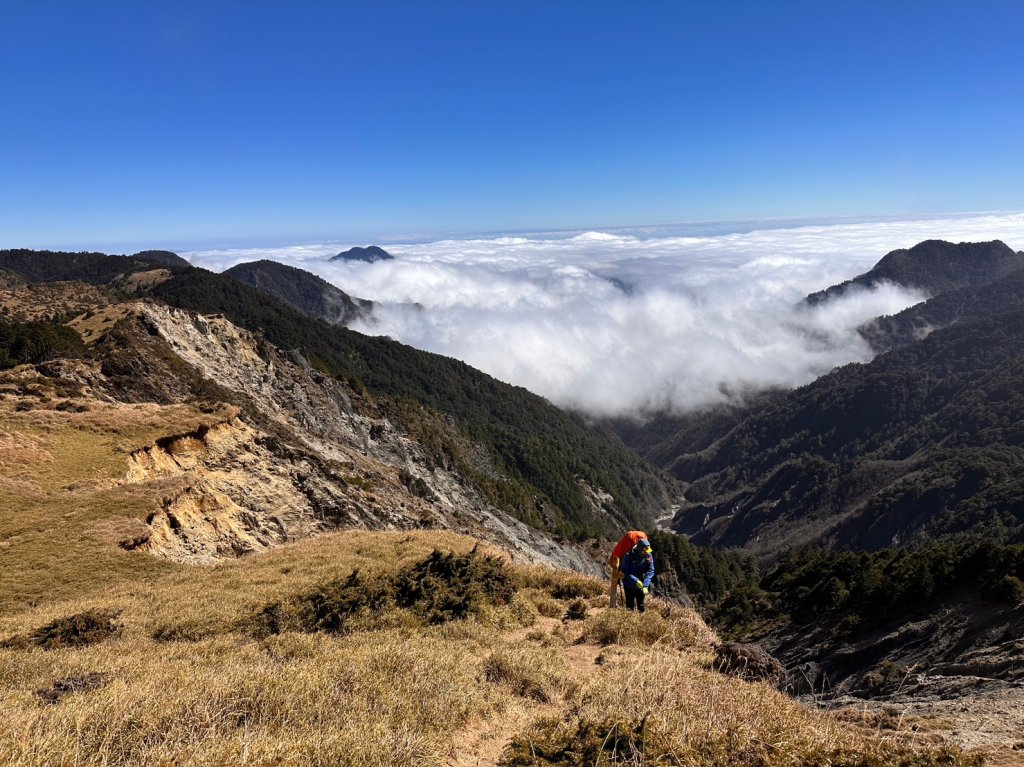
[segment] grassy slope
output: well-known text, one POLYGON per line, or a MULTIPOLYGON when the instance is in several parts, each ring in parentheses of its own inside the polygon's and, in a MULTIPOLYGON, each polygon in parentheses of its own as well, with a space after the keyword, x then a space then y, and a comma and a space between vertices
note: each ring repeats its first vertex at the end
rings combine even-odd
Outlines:
POLYGON ((205 417, 189 407, 109 406, 82 413, 67 413, 54 410, 15 412, 8 401, 0 402, 0 458, 5 470, 0 475, 0 570, 5 574, 0 592, 0 614, 35 604, 45 595, 48 600, 82 596, 97 586, 164 572, 170 565, 156 560, 130 557, 114 545, 156 505, 153 490, 114 484, 125 474, 128 451, 142 446, 182 424, 199 424, 205 417))
MULTIPOLYGON (((83 413, 3 411, 3 570, 15 588, 0 615, 0 640, 25 635, 57 618, 93 609, 115 610, 122 631, 104 641, 77 649, 0 648, 0 762, 9 765, 460 765, 502 759, 504 764, 576 764, 568 754, 597 747, 621 730, 624 744, 641 750, 621 763, 765 765, 828 764, 898 765, 910 735, 867 731, 804 708, 762 685, 740 682, 707 669, 713 636, 691 610, 633 616, 601 610, 603 585, 572 574, 508 566, 517 592, 508 606, 486 606, 468 619, 430 627, 408 609, 359 614, 343 635, 286 631, 257 639, 248 629, 254 614, 271 603, 287 601, 358 569, 367 583, 377 583, 438 547, 464 553, 476 542, 449 533, 336 533, 212 567, 187 567, 117 548, 118 529, 159 501, 159 485, 119 486, 127 464, 125 451, 205 416, 188 408, 109 405, 83 413), (98 689, 70 693, 57 703, 45 704, 37 693, 60 680, 98 673, 98 689), (584 622, 559 621, 572 599, 583 596, 591 612, 584 622), (532 761, 533 743, 548 748, 551 762, 532 761), (630 736, 642 725, 646 742, 630 736)), ((969 764, 957 754, 941 764, 969 764)))
MULTIPOLYGON (((529 743, 548 743, 556 765, 575 748, 595 748, 618 725, 627 736, 643 723, 649 742, 639 747, 648 761, 671 754, 687 763, 796 764, 852 752, 871 760, 856 764, 888 764, 907 736, 866 732, 805 708, 766 687, 721 676, 707 668, 709 633, 692 613, 678 610, 670 619, 593 610, 584 623, 564 624, 557 619, 569 602, 551 596, 577 577, 535 570, 515 570, 520 592, 512 606, 441 626, 424 626, 403 613, 391 613, 341 636, 291 631, 256 640, 237 628, 255 609, 352 570, 379 575, 424 556, 436 545, 465 552, 475 542, 449 535, 350 532, 331 535, 219 567, 184 570, 100 591, 90 598, 45 606, 5 619, 0 634, 24 633, 59 615, 95 607, 118 609, 125 626, 119 636, 83 649, 0 649, 0 759, 11 765, 89 764, 410 765, 475 764, 475 755, 503 755, 508 764, 520 764, 529 743), (105 685, 97 690, 73 693, 54 705, 42 705, 36 693, 58 680, 89 673, 104 674, 105 685), (153 639, 158 632, 178 641, 153 639)), ((602 589, 597 583, 582 589, 594 595, 602 589)))

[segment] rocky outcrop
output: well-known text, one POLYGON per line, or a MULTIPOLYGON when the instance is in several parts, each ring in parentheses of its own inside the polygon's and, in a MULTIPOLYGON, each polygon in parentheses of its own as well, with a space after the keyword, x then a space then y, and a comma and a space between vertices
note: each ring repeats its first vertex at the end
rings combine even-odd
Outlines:
POLYGON ((282 455, 273 449, 272 440, 236 418, 195 432, 166 438, 149 447, 130 454, 127 480, 138 484, 172 477, 180 481, 165 484, 171 488, 161 501, 161 508, 149 517, 150 534, 142 540, 135 538, 127 548, 142 548, 157 555, 182 561, 207 562, 226 556, 242 555, 339 526, 386 522, 383 515, 371 517, 357 499, 344 492, 349 485, 324 469, 323 464, 310 457, 282 455))
POLYGON ((1006 605, 990 603, 975 594, 964 594, 962 600, 946 607, 922 605, 921 614, 873 630, 847 635, 826 621, 815 627, 797 627, 766 638, 764 642, 789 670, 788 688, 797 695, 883 700, 923 697, 946 698, 981 689, 1001 689, 1024 686, 1024 604, 1007 610, 1006 605))
MULTIPOLYGON (((144 301, 93 309, 71 323, 95 351, 95 361, 52 367, 53 376, 73 376, 76 387, 108 402, 198 402, 212 414, 205 426, 162 437, 129 455, 124 482, 151 485, 159 502, 147 521, 147 530, 134 531, 121 546, 181 561, 202 563, 243 555, 338 528, 394 529, 431 528, 456 530, 498 543, 517 559, 550 564, 598 574, 601 567, 588 550, 552 539, 489 505, 475 485, 446 457, 426 448, 388 417, 387 409, 314 369, 299 353, 277 350, 258 335, 240 329, 220 316, 204 316, 144 301)), ((488 476, 494 469, 477 460, 479 470, 488 476)), ((599 503, 606 493, 595 487, 592 494, 599 503)), ((470 460, 479 452, 468 447, 470 460)))

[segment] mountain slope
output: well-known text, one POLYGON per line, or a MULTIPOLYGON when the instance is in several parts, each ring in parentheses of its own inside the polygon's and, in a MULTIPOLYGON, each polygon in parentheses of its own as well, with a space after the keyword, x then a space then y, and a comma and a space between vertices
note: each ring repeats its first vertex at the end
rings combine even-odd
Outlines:
POLYGON ((938 767, 978 767, 981 760, 935 737, 922 741, 917 722, 880 732, 851 709, 846 716, 811 710, 767 685, 730 677, 708 666, 718 640, 693 611, 660 604, 643 616, 596 607, 604 584, 578 575, 509 563, 500 552, 464 537, 434 532, 352 532, 332 534, 218 567, 167 566, 143 577, 125 578, 128 561, 146 556, 127 552, 108 572, 93 572, 80 593, 63 600, 40 591, 33 607, 0 618, 0 762, 29 767, 68 763, 130 767, 159 764, 337 767, 471 765, 729 764, 735 767, 790 767, 795 764, 938 767), (573 609, 580 620, 560 619, 573 609))
POLYGON ((177 266, 149 260, 139 256, 111 256, 95 252, 65 252, 37 251, 25 249, 0 250, 0 268, 17 275, 29 283, 78 280, 95 284, 107 285, 120 275, 152 270, 159 265, 172 271, 190 270, 191 265, 177 266))
POLYGON ((672 523, 677 530, 693 535, 695 542, 742 546, 765 557, 804 543, 869 549, 949 532, 982 531, 1012 540, 1024 540, 1024 392, 1018 384, 1024 372, 1024 310, 937 330, 926 339, 881 356, 868 364, 844 366, 741 422, 727 436, 703 452, 677 456, 672 473, 690 483, 686 494, 689 504, 672 523))
POLYGON ((358 319, 364 318, 372 312, 373 302, 351 296, 318 276, 297 268, 267 260, 240 264, 225 270, 223 274, 279 299, 306 315, 336 325, 346 325, 358 319))
POLYGON ((153 295, 172 304, 208 313, 221 312, 240 326, 261 330, 271 342, 283 348, 301 348, 313 364, 334 375, 346 376, 374 393, 402 401, 411 401, 451 416, 470 439, 486 446, 496 462, 498 481, 482 479, 491 500, 531 524, 577 536, 620 529, 624 525, 648 522, 656 511, 670 506, 670 490, 654 471, 611 436, 589 427, 581 417, 566 413, 524 389, 499 382, 461 362, 414 349, 387 338, 369 337, 310 319, 229 279, 199 269, 155 286, 153 295), (597 491, 610 494, 603 512, 595 513, 593 500, 597 491))
MULTIPOLYGON (((458 452, 432 424, 445 415, 460 438, 482 446, 486 460, 469 462, 460 467, 493 503, 533 526, 580 539, 595 534, 613 535, 626 526, 648 524, 671 505, 677 486, 631 452, 613 436, 588 425, 582 417, 564 412, 524 389, 504 384, 458 361, 417 350, 387 338, 369 337, 309 318, 283 302, 228 277, 194 268, 161 272, 160 280, 118 280, 169 304, 205 314, 222 314, 239 327, 263 334, 270 343, 285 350, 294 350, 319 372, 343 379, 373 394, 391 419, 420 432, 419 436, 443 451, 458 452)), ((151 270, 152 262, 92 254, 84 268, 77 254, 13 253, 0 251, 0 267, 20 274, 23 267, 35 281, 67 279, 68 274, 107 286, 126 270, 151 270)))
POLYGON ((952 325, 958 322, 989 317, 1013 311, 1020 306, 1021 299, 1024 294, 1024 269, 1020 269, 989 283, 979 286, 970 286, 942 293, 920 304, 913 306, 894 316, 876 318, 863 326, 860 331, 876 351, 881 352, 902 346, 924 337, 934 330, 952 325))
POLYGON ((927 240, 907 249, 893 250, 885 256, 869 271, 852 279, 808 296, 805 301, 812 306, 854 290, 870 288, 883 282, 922 289, 933 295, 967 286, 985 284, 1024 267, 1024 253, 1017 253, 1000 241, 955 244, 938 240, 927 240))

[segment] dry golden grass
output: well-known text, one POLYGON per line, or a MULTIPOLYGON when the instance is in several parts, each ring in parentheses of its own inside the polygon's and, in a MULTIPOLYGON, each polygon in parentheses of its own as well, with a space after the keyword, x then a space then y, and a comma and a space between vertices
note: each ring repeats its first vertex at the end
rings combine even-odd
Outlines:
POLYGON ((106 303, 110 300, 101 288, 78 282, 58 282, 28 285, 21 285, 0 289, 0 308, 6 309, 6 315, 19 321, 48 319, 60 315, 72 315, 106 303))
MULTIPOLYGON (((127 451, 217 416, 190 409, 97 407, 83 414, 2 410, 1 445, 27 445, 35 458, 4 466, 0 484, 0 641, 25 638, 58 619, 90 611, 113 618, 112 630, 79 647, 44 649, 24 640, 0 649, 0 764, 16 767, 185 765, 475 765, 462 744, 471 743, 487 764, 592 764, 584 761, 539 761, 534 745, 571 740, 580 732, 598 734, 596 763, 609 763, 600 742, 619 729, 642 727, 647 734, 627 764, 826 765, 836 753, 866 755, 865 765, 885 764, 877 754, 896 753, 913 733, 876 730, 808 710, 764 685, 748 684, 705 669, 713 634, 693 612, 656 604, 643 617, 599 607, 604 584, 578 575, 507 564, 517 593, 511 599, 480 607, 468 619, 427 626, 428 616, 394 606, 361 612, 338 634, 286 630, 260 634, 248 630, 253 616, 273 603, 290 604, 359 569, 360 582, 393 581, 437 548, 465 555, 478 542, 449 532, 337 532, 213 566, 183 566, 116 547, 117 529, 141 518, 154 506, 153 487, 119 483, 127 467, 127 451), (559 621, 576 600, 587 601, 585 621, 559 621), (534 723, 554 715, 556 724, 534 723)), ((955 755, 948 765, 967 764, 955 755)))
POLYGON ((132 556, 115 544, 160 503, 153 488, 123 484, 129 451, 151 444, 158 437, 224 419, 230 412, 203 413, 189 406, 121 405, 89 401, 89 410, 77 413, 39 409, 15 411, 10 398, 0 399, 0 516, 0 570, 3 574, 3 586, 0 590, 0 616, 14 610, 90 594, 123 581, 136 582, 139 578, 179 568, 152 558, 132 556))
POLYGON ((646 613, 641 614, 624 610, 603 610, 587 618, 583 630, 587 641, 602 645, 613 644, 639 646, 663 645, 679 649, 693 648, 706 649, 716 641, 715 635, 694 611, 678 607, 674 608, 652 599, 646 613))
POLYGON ((643 616, 601 610, 579 623, 537 617, 521 593, 511 604, 463 621, 432 626, 410 619, 405 626, 387 627, 388 620, 342 635, 290 631, 257 640, 238 628, 247 616, 269 602, 286 599, 357 569, 368 576, 386 576, 425 557, 436 545, 467 553, 476 542, 451 534, 346 531, 212 567, 185 568, 118 585, 91 598, 46 605, 6 617, 0 624, 0 638, 28 632, 55 618, 88 609, 119 611, 120 634, 81 649, 1 649, 0 667, 0 763, 14 765, 438 765, 461 762, 452 750, 466 727, 502 721, 503 712, 515 710, 527 718, 510 729, 492 728, 506 759, 515 757, 505 744, 540 743, 555 730, 529 727, 529 712, 557 717, 570 729, 584 722, 645 722, 652 743, 681 757, 680 764, 712 764, 722 754, 731 754, 731 764, 798 765, 802 756, 843 749, 872 754, 894 746, 905 735, 870 731, 809 710, 767 687, 740 682, 703 668, 709 632, 691 612, 677 609, 667 618, 652 610, 643 616), (68 693, 56 703, 45 703, 40 694, 61 680, 93 674, 104 681, 97 689, 68 693), (597 626, 608 627, 618 644, 605 647, 586 638, 597 626), (544 644, 527 640, 543 627, 549 632, 544 644))
POLYGON ((132 313, 139 311, 139 304, 134 302, 127 302, 94 307, 77 316, 67 324, 78 333, 86 344, 92 344, 96 342, 120 320, 132 313))
POLYGON ((644 653, 617 653, 602 663, 602 673, 591 678, 569 718, 542 721, 515 740, 502 762, 509 765, 587 764, 744 765, 833 765, 967 764, 954 751, 946 761, 928 761, 937 754, 921 744, 918 762, 905 761, 915 749, 912 735, 875 732, 852 728, 834 717, 813 712, 766 686, 724 680, 719 674, 699 668, 691 656, 657 644, 644 653))

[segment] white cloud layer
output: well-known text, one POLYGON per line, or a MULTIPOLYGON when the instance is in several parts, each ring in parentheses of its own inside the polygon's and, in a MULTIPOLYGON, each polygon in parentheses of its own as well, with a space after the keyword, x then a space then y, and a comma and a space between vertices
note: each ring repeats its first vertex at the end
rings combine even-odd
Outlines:
POLYGON ((796 306, 803 296, 864 272, 889 251, 933 238, 958 242, 1002 239, 1015 249, 1024 248, 1024 213, 930 220, 810 226, 711 236, 646 236, 592 232, 560 237, 507 237, 382 246, 396 257, 394 261, 330 263, 326 259, 349 245, 332 243, 272 249, 206 251, 183 254, 195 264, 219 271, 239 262, 268 258, 312 271, 353 295, 380 302, 374 324, 355 328, 364 332, 388 335, 416 347, 455 357, 508 382, 524 386, 560 404, 601 415, 628 414, 666 406, 682 411, 708 405, 750 388, 803 385, 839 364, 870 359, 870 351, 854 330, 869 317, 894 313, 925 297, 890 285, 851 295, 811 309, 796 306))

